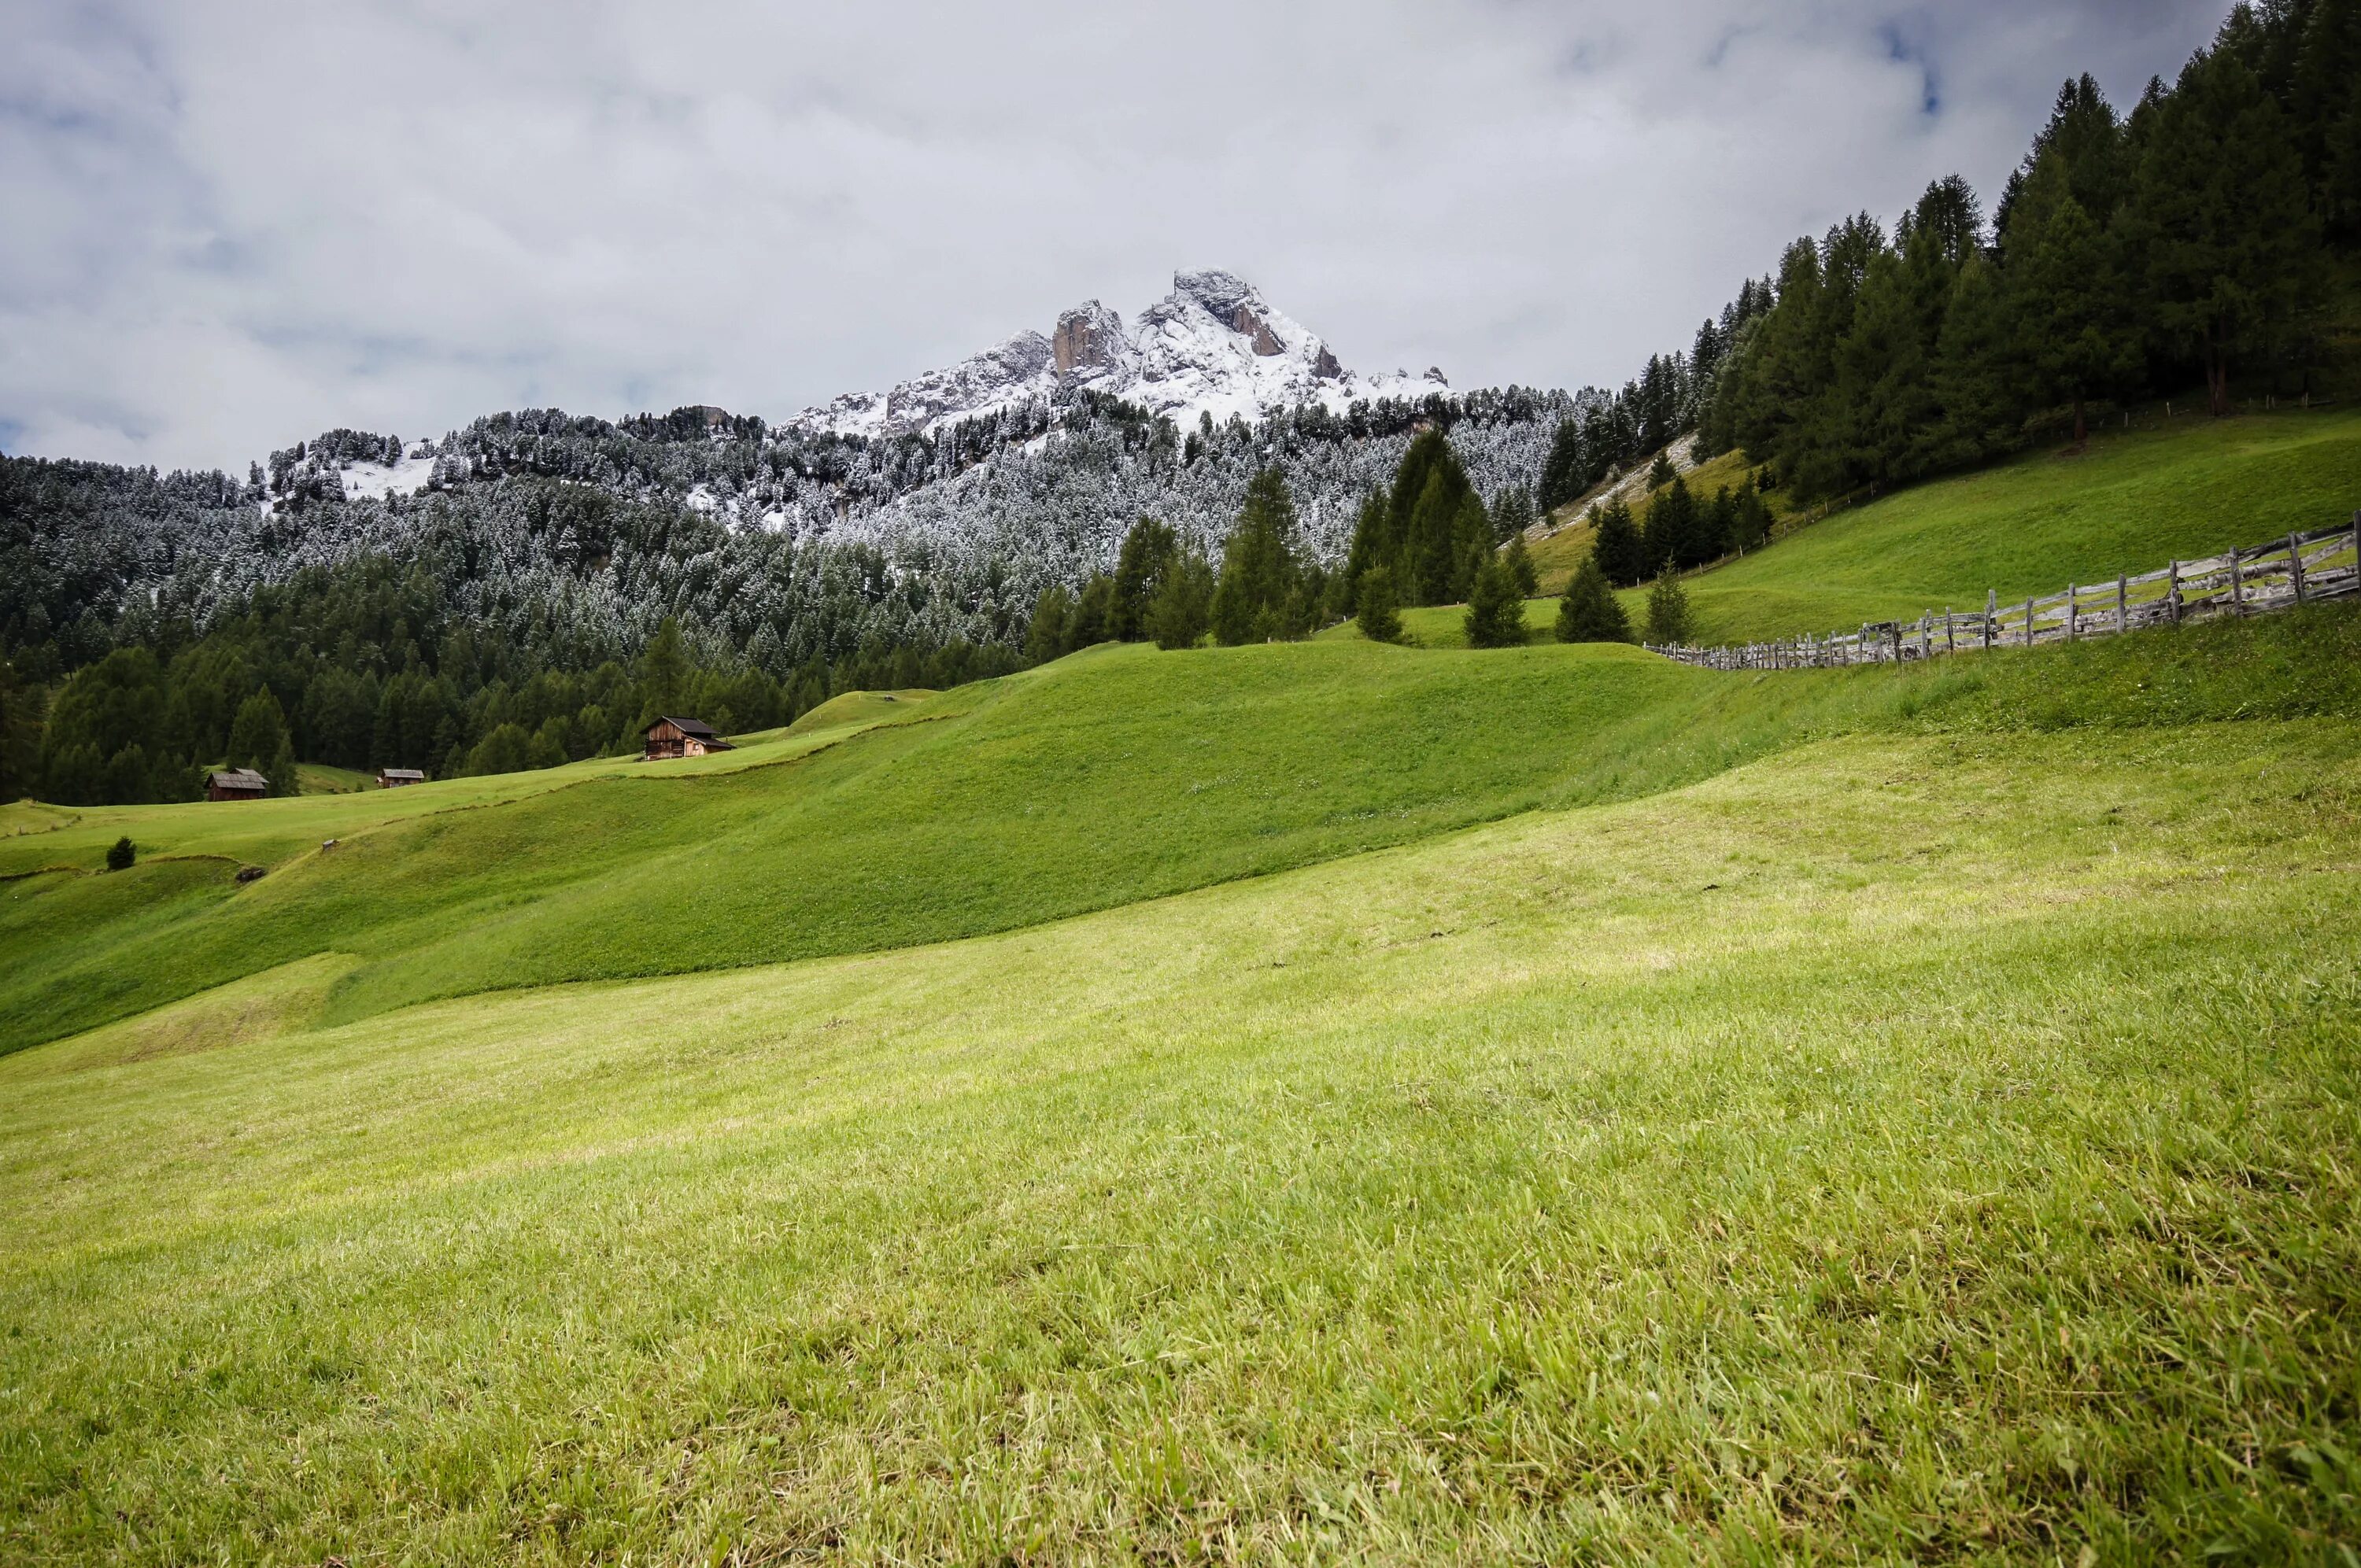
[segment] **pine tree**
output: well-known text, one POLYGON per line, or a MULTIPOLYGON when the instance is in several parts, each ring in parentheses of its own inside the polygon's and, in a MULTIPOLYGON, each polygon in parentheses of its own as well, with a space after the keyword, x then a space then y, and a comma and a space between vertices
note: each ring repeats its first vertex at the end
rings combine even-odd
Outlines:
POLYGON ((240 706, 229 737, 227 761, 232 768, 249 768, 261 773, 269 781, 271 795, 291 795, 299 792, 296 768, 283 711, 275 695, 266 686, 259 688, 240 706))
POLYGON ((1147 620, 1148 634, 1166 652, 1195 647, 1209 629, 1211 605, 1214 593, 1213 573, 1203 558, 1193 552, 1184 552, 1174 559, 1148 607, 1147 620))
POLYGON ((1360 581, 1356 609, 1358 628, 1363 636, 1373 641, 1397 643, 1403 641, 1404 632, 1398 610, 1391 573, 1388 568, 1378 567, 1365 574, 1360 581))
POLYGON ((1521 486, 1510 486, 1496 497, 1489 509, 1493 543, 1504 544, 1526 532, 1537 521, 1532 492, 1521 486))
POLYGON ((1659 451, 1653 460, 1647 479, 1648 488, 1652 490, 1660 490, 1675 482, 1677 477, 1677 471, 1665 452, 1659 451))
POLYGON ((2125 218, 2128 250, 2139 258, 2161 331, 2202 359, 2213 413, 2229 412, 2231 367, 2260 354, 2306 310, 2317 287, 2318 227, 2306 198, 2301 166, 2279 110, 2247 67, 2228 49, 2193 58, 2155 116, 2125 218))
POLYGON ((1280 469, 1266 466, 1250 481, 1239 519, 1225 543, 1223 568, 1212 608, 1213 628, 1217 640, 1228 646, 1301 633, 1290 623, 1289 606, 1300 601, 1303 565, 1298 545, 1295 506, 1280 469))
POLYGON ((1051 584, 1038 596, 1027 633, 1025 652, 1027 662, 1038 664, 1060 658, 1068 651, 1066 639, 1071 623, 1072 598, 1062 585, 1051 584))
POLYGON ((1520 597, 1529 598, 1537 596, 1539 589, 1538 571, 1521 533, 1511 536, 1507 547, 1501 554, 1502 564, 1520 597))
POLYGON ((1626 504, 1619 500, 1603 508, 1594 507, 1592 516, 1594 531, 1593 554, 1610 583, 1623 587, 1636 586, 1650 575, 1646 543, 1626 504))
POLYGON ((1496 559, 1487 561, 1471 587, 1464 625, 1470 647, 1495 648, 1521 645, 1525 640, 1522 602, 1502 563, 1496 559))
POLYGON ((1583 559, 1562 598, 1554 632, 1559 642, 1631 641, 1631 633, 1628 617, 1615 596, 1594 554, 1583 559))
POLYGON ((1659 575, 1650 593, 1647 607, 1647 641, 1657 646, 1686 643, 1693 630, 1690 609, 1685 590, 1679 579, 1669 569, 1659 575))
POLYGON ((2010 236, 2009 280, 2023 358, 2032 370, 2042 400, 2071 403, 2076 445, 2087 441, 2086 400, 2136 369, 2139 344, 2125 322, 2125 290, 2115 267, 2114 250, 2070 190, 2062 157, 2044 157, 2026 181, 2010 236))
POLYGON ((1559 422, 1543 468, 1537 499, 1540 510, 1545 514, 1578 498, 1588 487, 1582 432, 1576 419, 1569 417, 1559 422))
MULTIPOLYGON (((641 683, 643 696, 642 727, 665 713, 677 715, 684 699, 690 669, 678 623, 675 618, 666 616, 644 651, 641 662, 641 683)), ((445 669, 463 661, 446 652, 445 669)))
POLYGON ((1152 518, 1140 518, 1128 532, 1122 545, 1113 583, 1115 602, 1108 619, 1107 635, 1127 642, 1147 638, 1146 609, 1180 547, 1175 531, 1167 524, 1152 518))
MULTIPOLYGON (((1071 620, 1064 641, 1067 648, 1077 651, 1106 641, 1112 634, 1111 626, 1115 602, 1115 583, 1104 574, 1095 574, 1089 579, 1074 605, 1071 620)), ((901 651, 915 655, 915 650, 905 648, 901 651)))

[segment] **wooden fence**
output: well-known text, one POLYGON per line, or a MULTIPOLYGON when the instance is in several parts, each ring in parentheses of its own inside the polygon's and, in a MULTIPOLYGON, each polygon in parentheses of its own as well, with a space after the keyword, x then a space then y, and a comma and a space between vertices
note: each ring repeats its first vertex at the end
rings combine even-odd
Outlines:
POLYGON ((1723 670, 1769 670, 1905 662, 1988 649, 2063 642, 2220 615, 2247 615, 2361 593, 2361 511, 2349 523, 2198 560, 2172 562, 2164 569, 2092 585, 2070 585, 2062 592, 2004 605, 1991 592, 1982 613, 1927 612, 1916 620, 1864 624, 1857 632, 1708 648, 1648 644, 1650 651, 1686 663, 1723 670))

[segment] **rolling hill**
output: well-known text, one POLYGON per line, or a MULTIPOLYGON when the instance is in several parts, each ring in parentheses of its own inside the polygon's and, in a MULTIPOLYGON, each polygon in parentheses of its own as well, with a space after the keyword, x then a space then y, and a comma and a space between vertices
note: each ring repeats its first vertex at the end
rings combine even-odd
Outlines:
MULTIPOLYGON (((0 1556, 25 1561, 1394 1559, 1627 1560, 2301 1558, 2355 1533, 2361 1367, 2361 961, 2349 937, 2361 866, 2361 609, 2343 605, 1908 667, 1723 675, 1617 646, 1389 649, 1354 637, 1189 653, 1111 646, 954 691, 850 694, 729 752, 225 806, 0 809, 0 1556), (133 870, 98 870, 118 835, 142 847, 133 870)), ((2070 574, 2250 536, 2350 492, 2356 422, 2332 413, 2122 441, 1889 497, 1696 579, 1724 626, 1993 574, 2070 574)))

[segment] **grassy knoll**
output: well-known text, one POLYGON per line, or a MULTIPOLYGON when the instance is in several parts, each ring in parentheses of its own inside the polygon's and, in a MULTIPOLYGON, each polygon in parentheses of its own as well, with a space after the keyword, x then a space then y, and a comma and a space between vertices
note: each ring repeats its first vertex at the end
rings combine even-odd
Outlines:
POLYGON ((468 998, 307 1032, 331 960, 246 981, 216 1045, 167 1019, 0 1060, 0 1556, 28 1562, 1070 1561, 1074 1560, 2331 1562, 2361 1528, 2361 726, 2352 710, 2352 620, 2318 615, 1887 677, 1905 730, 1816 740, 1667 795, 1496 823, 1377 853, 979 940, 715 975, 468 998), (2322 717, 2177 723, 2247 701, 2322 717), (2348 660, 2305 693, 2277 683, 2326 653, 2348 660))
MULTIPOLYGON (((1701 641, 1722 642, 1857 629, 1861 622, 1916 617, 1927 609, 1980 609, 1990 588, 2007 601, 2141 572, 2298 530, 2330 526, 2361 506, 2361 411, 2337 410, 2175 421, 2169 429, 2098 433, 2080 456, 2048 449, 1977 473, 1941 479, 1839 513, 1753 554, 1699 574, 1686 584, 1701 641)), ((1535 548, 1546 592, 1560 593, 1590 543, 1587 526, 1568 529, 1535 548)), ((1465 647, 1464 607, 1404 610, 1404 629, 1429 648, 1465 647)), ((1526 622, 1542 637, 1554 621, 1554 601, 1529 603, 1526 622)), ((1740 471, 1725 457, 1698 470, 1709 486, 1733 481, 1740 471)), ((1637 629, 1644 621, 1646 589, 1620 595, 1637 629)))
MULTIPOLYGON (((151 858, 126 873, 52 875, 0 883, 0 939, 18 960, 0 979, 0 1048, 16 1048, 129 1015, 295 960, 332 952, 353 957, 327 1012, 344 1021, 441 996, 523 985, 678 972, 957 939, 1403 842, 1522 810, 1629 797, 1692 782, 1818 734, 1893 729, 1935 707, 1963 723, 1967 703, 2068 703, 2122 659, 2141 674, 2236 641, 2243 652, 2182 716, 2352 710, 2361 618, 2335 610, 2257 627, 2125 640, 2128 652, 2081 659, 2000 654, 1932 670, 1804 672, 1764 682, 1688 669, 1627 648, 1542 646, 1486 653, 1416 652, 1352 641, 1171 654, 1113 646, 915 707, 910 722, 814 733, 796 761, 674 776, 646 767, 493 806, 413 817, 299 856, 251 886, 236 887, 225 861, 151 858)), ((213 808, 259 816, 280 802, 213 808)))
MULTIPOLYGON (((1817 522, 1763 551, 1704 574, 1688 587, 1703 640, 1720 641, 1856 628, 1862 621, 1917 616, 1926 609, 1980 609, 1989 587, 2006 600, 2139 572, 2289 532, 2333 525, 2361 505, 2361 410, 2177 420, 2169 430, 2097 433, 2081 456, 2045 451, 1981 472, 1920 486, 1817 522)), ((1644 604, 1643 590, 1624 596, 1635 616, 1644 604)))
MULTIPOLYGON (((547 770, 431 782, 393 790, 369 788, 332 795, 307 794, 299 799, 162 806, 62 807, 29 800, 0 805, 0 878, 48 868, 95 868, 117 836, 133 836, 142 856, 211 856, 246 864, 276 867, 317 848, 327 838, 347 838, 392 823, 445 812, 514 802, 597 779, 697 777, 788 761, 842 740, 850 729, 918 717, 918 706, 912 703, 868 716, 850 712, 825 735, 789 727, 741 738, 735 750, 704 758, 643 762, 638 756, 601 757, 547 770)), ((851 693, 834 701, 850 704, 870 694, 851 693)))

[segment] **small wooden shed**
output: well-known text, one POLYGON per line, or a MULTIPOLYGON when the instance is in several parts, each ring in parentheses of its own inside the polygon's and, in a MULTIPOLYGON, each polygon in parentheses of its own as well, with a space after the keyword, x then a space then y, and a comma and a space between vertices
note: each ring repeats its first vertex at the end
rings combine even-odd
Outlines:
POLYGON ((711 727, 697 719, 662 716, 646 730, 644 760, 653 760, 699 756, 732 749, 730 743, 719 737, 711 727))
POLYGON ((268 795, 269 781, 257 771, 240 768, 210 773, 207 781, 207 800, 212 801, 261 799, 268 795))
POLYGON ((421 770, 401 768, 383 767, 379 770, 377 781, 380 788, 396 788, 426 782, 427 775, 421 770))

